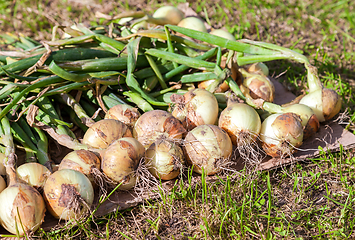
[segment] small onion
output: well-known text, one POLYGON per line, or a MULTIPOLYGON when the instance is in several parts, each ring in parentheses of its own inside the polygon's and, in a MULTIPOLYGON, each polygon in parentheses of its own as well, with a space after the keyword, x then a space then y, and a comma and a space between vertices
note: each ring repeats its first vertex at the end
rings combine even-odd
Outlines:
POLYGON ((99 148, 104 149, 108 147, 112 142, 120 138, 124 137, 128 137, 132 136, 131 131, 123 122, 117 120, 111 119, 103 119, 93 124, 84 134, 82 142, 94 148, 99 148))
POLYGON ((221 29, 213 29, 210 33, 210 34, 225 38, 230 40, 235 41, 236 39, 232 34, 225 30, 221 29))
POLYGON ((3 177, 1 175, 0 177, 0 194, 6 187, 6 183, 3 177))
POLYGON ((248 105, 244 103, 232 103, 226 108, 222 111, 219 118, 219 122, 218 126, 220 127, 228 133, 232 141, 236 146, 245 145, 249 145, 254 142, 255 142, 260 132, 261 126, 261 120, 258 114, 255 109, 248 105))
POLYGON ((17 229, 20 236, 31 231, 35 231, 39 228, 42 223, 44 219, 46 209, 44 200, 39 192, 35 188, 28 185, 24 183, 15 183, 4 189, 0 194, 0 224, 8 231, 13 234, 17 234, 17 229))
POLYGON ((36 188, 43 188, 44 185, 47 179, 51 174, 51 173, 48 168, 39 163, 33 162, 29 163, 25 163, 19 166, 16 170, 17 174, 20 179, 24 181, 31 186, 35 187, 36 188))
POLYGON ((274 99, 275 89, 274 85, 268 77, 263 74, 252 73, 248 73, 245 71, 243 71, 244 80, 240 88, 245 96, 250 97, 254 99, 262 99, 269 102, 273 102, 274 99))
POLYGON ((281 157, 288 156, 295 152, 297 147, 301 145, 303 141, 303 128, 300 117, 296 114, 292 113, 285 113, 281 114, 273 114, 267 117, 263 122, 261 126, 260 136, 261 144, 265 152, 269 155, 273 157, 281 157))
POLYGON ((182 96, 181 95, 173 94, 171 97, 172 102, 175 103, 172 113, 172 115, 181 121, 184 126, 187 130, 191 130, 197 126, 207 124, 215 124, 218 120, 218 110, 219 112, 218 102, 215 96, 207 90, 197 88, 189 91, 182 96))
POLYGON ((156 142, 152 143, 145 153, 145 161, 147 165, 149 170, 152 174, 154 176, 163 180, 170 180, 175 178, 181 173, 182 167, 184 163, 184 155, 182 150, 180 146, 171 141, 165 140, 161 140, 156 142))
POLYGON ((90 208, 93 202, 94 198, 94 192, 93 187, 90 181, 83 173, 70 169, 63 169, 55 172, 48 178, 44 186, 44 197, 47 207, 48 211, 56 218, 65 220, 76 219, 80 219, 90 208))
POLYGON ((132 188, 136 185, 137 177, 136 170, 139 164, 140 159, 144 157, 145 149, 139 141, 134 138, 130 137, 126 137, 117 140, 110 145, 104 152, 102 155, 101 166, 103 173, 112 181, 116 184, 122 184, 117 188, 123 190, 127 190, 132 188))
POLYGON ((141 115, 141 116, 137 121, 133 130, 133 136, 140 142, 141 142, 144 147, 148 148, 150 144, 160 139, 177 140, 181 140, 186 131, 181 122, 168 112, 163 110, 152 110, 141 115))
POLYGON ((109 109, 105 115, 105 119, 113 119, 118 120, 122 122, 128 126, 132 128, 137 120, 140 116, 138 109, 126 104, 119 104, 109 109))
POLYGON ((200 19, 196 17, 187 17, 183 19, 178 23, 179 28, 180 27, 182 27, 198 31, 203 32, 207 32, 207 29, 203 21, 200 19))
POLYGON ((227 133, 219 127, 214 125, 201 125, 188 132, 184 141, 184 149, 187 162, 193 165, 193 170, 198 173, 202 174, 202 171, 204 171, 206 175, 212 175, 220 172, 225 165, 229 163, 233 148, 231 140, 227 133))
POLYGON ((182 11, 177 8, 173 6, 163 6, 159 8, 153 13, 152 17, 164 21, 164 24, 168 24, 177 25, 184 17, 184 15, 182 11))
POLYGON ((341 99, 337 93, 332 89, 324 88, 320 88, 320 89, 313 91, 309 93, 303 97, 302 98, 299 103, 309 106, 313 110, 317 117, 320 122, 323 122, 331 119, 337 114, 338 114, 341 108, 342 103, 341 99))
POLYGON ((100 170, 100 160, 93 152, 86 150, 76 150, 69 153, 62 159, 60 164, 58 170, 66 169, 70 169, 78 171, 82 173, 87 176, 93 185, 95 185, 95 180, 97 175, 100 170))
POLYGON ((258 63, 254 63, 244 67, 249 73, 253 73, 262 74, 266 76, 270 75, 269 74, 269 69, 266 64, 265 64, 261 62, 256 62, 258 63))

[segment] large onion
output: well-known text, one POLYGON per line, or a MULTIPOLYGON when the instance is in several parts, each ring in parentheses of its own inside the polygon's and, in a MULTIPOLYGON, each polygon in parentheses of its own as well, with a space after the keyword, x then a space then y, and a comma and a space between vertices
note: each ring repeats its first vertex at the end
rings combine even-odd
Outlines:
POLYGON ((80 219, 90 208, 93 202, 94 198, 94 192, 93 187, 90 181, 83 173, 70 169, 63 169, 55 172, 48 178, 44 186, 44 197, 47 207, 48 211, 56 218, 65 220, 76 219, 80 219))
POLYGON ((132 128, 133 128, 135 123, 140 116, 138 109, 126 104, 119 104, 109 109, 105 115, 105 119, 113 119, 118 120, 122 122, 128 126, 132 128))
POLYGON ((231 139, 225 131, 219 127, 214 125, 200 125, 189 132, 184 140, 184 148, 186 159, 189 163, 193 165, 193 170, 198 173, 202 174, 202 171, 204 171, 206 175, 212 175, 219 172, 230 163, 230 159, 233 149, 231 139))
POLYGON ((260 133, 261 125, 261 121, 259 116, 255 109, 248 105, 244 103, 232 103, 226 108, 222 111, 219 118, 219 122, 218 126, 220 127, 228 133, 233 143, 237 146, 247 146, 255 142, 260 133))
POLYGON ((165 140, 162 140, 152 143, 145 153, 145 161, 147 165, 149 170, 152 174, 154 176, 163 180, 170 180, 175 178, 181 173, 184 162, 184 155, 182 150, 180 146, 171 141, 165 140))
POLYGON ((218 120, 218 102, 215 96, 207 90, 197 88, 189 91, 182 96, 181 95, 173 94, 171 97, 172 102, 175 103, 173 108, 172 115, 181 121, 186 129, 190 130, 200 125, 209 124, 216 124, 218 120))
POLYGON ((117 184, 121 184, 117 189, 126 190, 130 189, 135 186, 137 178, 136 170, 139 164, 140 159, 144 157, 145 149, 139 141, 134 138, 130 137, 126 137, 117 140, 110 145, 103 153, 102 156, 101 167, 103 172, 113 183, 117 184))
POLYGON ((181 141, 182 137, 186 132, 186 130, 183 126, 181 122, 171 114, 169 112, 162 110, 151 110, 153 111, 146 112, 138 119, 133 130, 133 136, 140 142, 141 142, 144 147, 148 148, 150 144, 160 139, 166 139, 174 141, 181 141))
POLYGON ((44 185, 47 179, 51 174, 51 173, 48 168, 44 166, 41 164, 34 162, 30 162, 32 163, 25 163, 19 166, 16 170, 17 174, 19 178, 27 183, 31 186, 38 188, 43 188, 44 185))
POLYGON ((104 149, 108 147, 112 142, 120 138, 124 137, 128 137, 132 136, 131 130, 122 122, 117 120, 111 119, 104 119, 97 122, 90 127, 85 133, 82 141, 83 143, 95 148, 99 148, 104 149))
POLYGON ((96 177, 100 174, 100 160, 94 153, 87 150, 76 150, 69 153, 62 159, 60 164, 58 170, 66 169, 70 169, 75 170, 81 172, 87 176, 93 185, 95 185, 95 181, 96 177))
POLYGON ((263 122, 261 126, 260 137, 262 146, 265 152, 269 155, 273 157, 283 157, 288 156, 294 153, 298 147, 302 144, 303 140, 303 128, 300 117, 296 114, 292 113, 285 113, 281 114, 273 114, 267 117, 263 122))

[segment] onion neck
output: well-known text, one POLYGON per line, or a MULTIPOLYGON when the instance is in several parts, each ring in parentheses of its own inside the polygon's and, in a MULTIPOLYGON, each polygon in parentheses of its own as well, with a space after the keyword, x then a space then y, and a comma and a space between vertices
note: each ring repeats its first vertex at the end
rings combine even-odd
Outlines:
POLYGON ((307 70, 307 79, 309 90, 309 92, 313 92, 323 88, 323 85, 320 80, 318 76, 318 73, 317 68, 308 63, 305 63, 305 66, 307 70))

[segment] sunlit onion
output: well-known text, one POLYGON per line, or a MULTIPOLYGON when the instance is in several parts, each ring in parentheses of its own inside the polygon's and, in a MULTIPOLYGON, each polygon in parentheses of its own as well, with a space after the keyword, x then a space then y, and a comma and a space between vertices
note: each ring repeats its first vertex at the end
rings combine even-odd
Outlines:
POLYGON ((124 137, 128 137, 132 136, 131 130, 122 122, 117 120, 111 119, 103 119, 93 124, 85 133, 82 141, 83 143, 95 148, 99 148, 104 149, 108 147, 112 142, 120 138, 124 137))
POLYGON ((95 185, 95 181, 96 177, 100 174, 100 161, 101 161, 93 152, 86 150, 76 150, 69 153, 62 159, 60 164, 58 170, 66 169, 70 169, 78 171, 82 173, 87 176, 93 185, 95 185))
POLYGON ((290 155, 295 152, 297 147, 301 146, 303 139, 303 128, 300 117, 293 113, 284 113, 282 114, 273 114, 267 117, 263 122, 261 126, 260 137, 262 146, 265 152, 269 155, 273 157, 285 157, 290 155))
POLYGON ((180 27, 182 27, 198 31, 203 32, 207 32, 207 29, 203 21, 200 19, 196 17, 187 17, 183 19, 178 23, 179 28, 180 27))
POLYGON ((152 174, 154 176, 163 180, 170 180, 175 178, 181 173, 184 162, 184 155, 182 150, 180 146, 179 146, 173 142, 166 140, 161 140, 151 144, 149 148, 146 150, 145 157, 145 161, 149 170, 152 174))
POLYGON ((90 181, 83 173, 70 169, 63 169, 55 172, 48 178, 44 186, 44 197, 48 211, 56 218, 66 220, 75 219, 79 219, 83 217, 88 211, 93 203, 94 197, 94 192, 93 187, 90 181))
POLYGON ((162 110, 152 110, 141 115, 141 116, 137 121, 133 130, 133 135, 144 147, 148 148, 150 144, 158 140, 162 139, 166 139, 174 141, 181 141, 183 134, 185 134, 186 130, 181 122, 171 114, 169 112, 162 110))
POLYGON ((34 162, 30 162, 32 163, 25 163, 19 166, 16 170, 17 174, 19 178, 27 183, 31 186, 38 188, 43 188, 44 185, 47 179, 51 174, 51 173, 48 168, 44 166, 41 164, 34 162))
POLYGON ((254 63, 243 67, 250 73, 253 73, 262 74, 266 76, 270 75, 269 74, 269 69, 266 64, 265 64, 261 62, 256 62, 258 63, 254 63))
POLYGON ((251 73, 245 72, 247 71, 239 70, 243 73, 244 78, 243 82, 240 88, 245 96, 250 97, 254 99, 262 99, 269 102, 273 102, 274 99, 275 89, 274 85, 268 77, 263 74, 251 73))
POLYGON ((162 23, 167 24, 177 25, 184 17, 184 15, 182 11, 177 8, 173 6, 162 6, 156 10, 152 16, 154 18, 162 21, 162 23))
POLYGON ((197 88, 187 92, 183 96, 175 94, 174 93, 171 97, 172 102, 175 104, 173 108, 172 115, 181 121, 184 126, 187 130, 191 130, 197 126, 207 124, 216 124, 218 119, 218 102, 215 96, 207 90, 197 88))
POLYGON ((132 128, 133 128, 135 123, 140 116, 138 109, 126 104, 118 104, 120 105, 115 105, 115 106, 109 109, 105 115, 105 119, 113 119, 118 120, 122 122, 128 126, 132 128))
POLYGON ((117 140, 110 145, 102 154, 101 167, 104 174, 115 184, 122 184, 117 188, 123 190, 127 190, 132 188, 136 185, 137 177, 136 170, 139 164, 140 159, 144 157, 145 149, 143 145, 139 141, 134 138, 130 137, 126 137, 117 140))
POLYGON ((202 174, 203 170, 206 175, 212 175, 217 173, 221 171, 224 167, 228 167, 230 163, 230 159, 233 149, 231 139, 225 131, 219 127, 214 125, 200 125, 193 129, 189 132, 184 140, 184 149, 187 162, 193 165, 193 170, 198 173, 202 174))

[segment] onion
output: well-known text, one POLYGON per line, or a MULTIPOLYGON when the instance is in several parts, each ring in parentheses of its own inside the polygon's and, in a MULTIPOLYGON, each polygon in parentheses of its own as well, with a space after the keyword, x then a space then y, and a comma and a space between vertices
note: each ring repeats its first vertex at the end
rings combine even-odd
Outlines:
POLYGON ((1 175, 0 177, 0 194, 6 187, 6 183, 3 177, 1 175))
POLYGON ((105 119, 113 119, 118 120, 122 122, 128 126, 132 128, 133 128, 135 123, 140 116, 138 109, 126 104, 119 104, 109 109, 105 115, 105 119))
POLYGON ((103 153, 102 156, 101 167, 104 174, 112 181, 116 184, 122 184, 117 189, 126 190, 130 189, 135 186, 137 177, 136 170, 142 157, 144 157, 145 149, 139 141, 134 138, 130 137, 126 137, 117 140, 110 145, 103 153))
POLYGON ((100 160, 93 152, 86 150, 76 150, 69 153, 62 159, 60 164, 58 170, 66 169, 70 169, 78 171, 86 175, 92 184, 95 185, 95 181, 96 177, 100 174, 100 160))
POLYGON ((265 64, 261 62, 256 62, 258 63, 254 63, 247 66, 244 66, 245 69, 250 73, 262 74, 266 76, 270 75, 269 74, 269 69, 266 64, 265 64))
POLYGON ((177 8, 173 6, 162 6, 156 10, 152 16, 153 18, 158 19, 164 22, 164 24, 170 24, 177 25, 184 17, 184 15, 182 11, 181 11, 177 8))
POLYGON ((31 186, 35 187, 36 188, 43 188, 44 185, 47 179, 51 174, 51 173, 48 168, 39 163, 33 162, 29 163, 25 163, 19 166, 16 170, 17 174, 20 179, 24 181, 31 186))
POLYGON ((138 119, 133 130, 133 136, 146 148, 148 148, 150 144, 160 139, 166 139, 174 141, 180 141, 183 135, 186 131, 181 122, 168 112, 163 110, 151 110, 153 111, 146 112, 138 119))
POLYGON ((170 180, 175 178, 181 173, 182 167, 184 163, 184 155, 182 149, 178 145, 173 142, 166 140, 161 140, 156 142, 152 143, 145 153, 145 161, 147 165, 149 170, 152 174, 154 176, 163 180, 170 180))
POLYGON ((233 143, 237 146, 247 146, 255 142, 260 132, 261 126, 261 121, 259 116, 255 109, 248 105, 244 103, 232 103, 226 108, 222 111, 219 118, 219 122, 218 126, 220 127, 228 133, 233 143))
POLYGON ((341 108, 342 103, 341 99, 337 93, 334 90, 326 88, 323 88, 316 90, 309 93, 303 97, 302 98, 299 103, 309 106, 313 110, 317 117, 320 122, 326 121, 331 119, 337 114, 338 114, 341 108))
POLYGON ((173 108, 172 115, 181 121, 184 126, 187 130, 191 130, 197 126, 207 124, 215 124, 218 120, 218 102, 215 96, 207 90, 197 88, 187 92, 183 96, 175 94, 174 93, 171 97, 172 102, 175 103, 173 108))
MULTIPOLYGON (((207 80, 199 82, 198 84, 198 88, 205 89, 207 89, 208 86, 216 80, 214 79, 210 79, 212 80, 207 80)), ((228 84, 225 82, 223 82, 223 84, 222 82, 214 92, 219 93, 226 92, 229 88, 228 84)))
POLYGON ((221 171, 224 167, 230 163, 230 159, 233 149, 231 140, 227 133, 224 130, 217 126, 208 124, 210 125, 202 125, 198 126, 189 132, 184 140, 184 149, 187 162, 193 165, 193 170, 198 173, 202 174, 203 170, 206 175, 212 175, 217 173, 221 171))
POLYGON ((203 21, 200 19, 196 17, 187 17, 183 19, 178 23, 179 28, 180 27, 182 27, 198 31, 203 32, 207 32, 207 29, 203 21))
POLYGON ((85 133, 83 137, 83 143, 95 148, 99 148, 104 149, 108 147, 113 141, 123 137, 128 137, 132 136, 131 132, 126 124, 120 121, 112 119, 103 119, 93 124, 85 133))
POLYGON ((234 36, 230 33, 229 32, 222 29, 213 29, 210 33, 210 34, 225 38, 230 40, 234 41, 236 40, 234 36))
POLYGON ((48 211, 56 218, 65 220, 76 219, 80 219, 90 208, 93 202, 94 198, 94 192, 93 187, 90 181, 83 173, 70 169, 63 169, 55 172, 48 178, 44 186, 44 197, 47 207, 48 211))
POLYGON ((288 156, 295 152, 297 147, 301 145, 303 141, 303 128, 300 117, 296 114, 292 113, 285 113, 281 114, 273 114, 267 117, 263 122, 261 126, 260 137, 262 146, 265 152, 269 155, 273 157, 283 157, 288 156))

